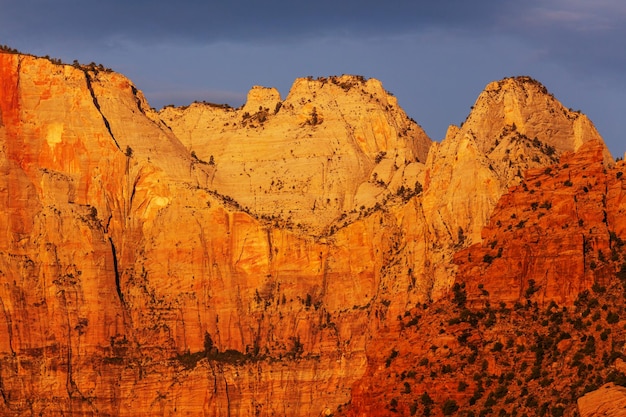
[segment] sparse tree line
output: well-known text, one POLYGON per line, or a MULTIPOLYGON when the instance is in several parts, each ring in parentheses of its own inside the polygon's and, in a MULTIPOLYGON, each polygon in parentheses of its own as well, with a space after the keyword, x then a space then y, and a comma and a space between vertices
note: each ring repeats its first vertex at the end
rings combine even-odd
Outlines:
MULTIPOLYGON (((94 62, 87 64, 80 64, 77 60, 73 60, 72 66, 84 70, 98 71, 107 72, 112 72, 112 69, 105 67, 101 64, 97 64, 94 62)), ((25 55, 34 57, 38 57, 38 56, 31 54, 24 53, 15 48, 13 48, 7 45, 0 45, 0 52, 5 52, 5 53, 25 55)), ((59 58, 50 57, 49 55, 44 55, 46 56, 40 57, 46 59, 52 63, 56 65, 69 65, 59 58)))
POLYGON ((21 54, 21 52, 20 51, 16 49, 3 44, 4 45, 0 45, 0 51, 15 54, 21 54))

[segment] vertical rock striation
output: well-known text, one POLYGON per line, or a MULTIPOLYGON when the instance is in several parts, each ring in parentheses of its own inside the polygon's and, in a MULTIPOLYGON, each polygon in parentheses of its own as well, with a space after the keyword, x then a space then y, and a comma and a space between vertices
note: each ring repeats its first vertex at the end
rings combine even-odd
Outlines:
MULTIPOLYGON (((351 402, 353 385, 366 383, 377 348, 400 337, 401 316, 416 304, 445 298, 459 268, 471 291, 480 264, 465 263, 465 254, 484 251, 492 236, 494 207, 522 192, 524 171, 537 178, 565 152, 580 151, 563 158, 561 176, 593 159, 586 174, 568 174, 578 193, 584 186, 591 190, 571 208, 600 202, 596 190, 606 188, 605 220, 622 237, 623 188, 599 175, 608 154, 603 144, 585 145, 599 137, 586 117, 566 110, 532 79, 508 79, 489 85, 463 126, 451 128, 445 140, 434 145, 377 80, 348 76, 297 80, 284 101, 274 89, 253 87, 243 109, 197 103, 185 108, 151 109, 140 91, 127 78, 98 66, 62 65, 30 56, 0 52, 0 411, 5 414, 152 416, 157 415, 316 415, 333 413, 351 402)), ((589 244, 572 245, 572 257, 591 244, 592 251, 606 250, 606 230, 582 231, 599 213, 585 210, 581 232, 589 244)), ((567 302, 595 273, 586 267, 569 292, 562 295, 567 302)), ((517 274, 513 249, 509 265, 501 270, 517 274)), ((498 297, 507 301, 512 297, 503 291, 498 297)), ((585 257, 585 266, 600 259, 585 257)))
POLYGON ((534 300, 545 306, 551 301, 570 306, 581 291, 592 289, 593 284, 606 285, 616 272, 610 260, 616 260, 620 250, 619 243, 624 236, 624 215, 626 208, 622 175, 623 163, 608 171, 603 162, 604 146, 599 142, 588 142, 576 152, 564 155, 558 165, 528 171, 521 185, 515 187, 500 200, 488 225, 482 232, 482 242, 455 254, 455 262, 460 265, 458 278, 467 280, 469 298, 477 302, 489 300, 483 295, 485 291, 497 300, 512 303, 534 300))

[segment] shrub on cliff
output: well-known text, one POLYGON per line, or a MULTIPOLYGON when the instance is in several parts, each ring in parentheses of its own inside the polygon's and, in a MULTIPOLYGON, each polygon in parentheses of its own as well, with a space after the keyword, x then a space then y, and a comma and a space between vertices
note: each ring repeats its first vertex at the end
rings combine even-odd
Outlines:
POLYGON ((459 407, 455 401, 451 399, 449 399, 443 404, 442 408, 443 414, 447 416, 453 414, 457 411, 458 411, 459 407))

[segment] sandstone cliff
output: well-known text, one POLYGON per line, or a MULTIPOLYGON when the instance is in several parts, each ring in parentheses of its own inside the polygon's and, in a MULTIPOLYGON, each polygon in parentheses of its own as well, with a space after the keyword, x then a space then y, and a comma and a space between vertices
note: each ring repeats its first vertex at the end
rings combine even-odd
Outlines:
POLYGON ((610 383, 594 391, 589 393, 582 397, 578 401, 578 406, 581 417, 600 417, 598 416, 614 417, 623 416, 626 412, 626 388, 610 383))
MULTIPOLYGON (((1 54, 2 171, 2 276, 2 394, 4 411, 19 414, 30 412, 126 415, 152 415, 159 410, 212 410, 217 415, 233 409, 245 414, 257 409, 267 413, 310 414, 349 400, 349 385, 364 366, 363 331, 365 316, 346 311, 345 326, 332 325, 332 317, 319 303, 336 268, 341 276, 343 266, 328 259, 328 245, 307 237, 298 237, 286 230, 269 228, 239 210, 235 201, 198 186, 197 178, 208 174, 151 111, 136 88, 123 76, 94 68, 77 68, 27 56, 1 54), (195 365, 207 349, 209 340, 214 347, 216 360, 195 365), (346 341, 354 342, 355 349, 343 347, 346 341), (292 360, 276 362, 282 355, 292 360), (171 386, 181 378, 181 388, 171 386), (324 382, 330 389, 319 389, 324 382)), ((363 280, 355 284, 367 292, 369 287, 363 280)))
MULTIPOLYGON (((516 77, 490 83, 480 95, 462 126, 451 126, 444 141, 432 148, 426 166, 425 192, 423 199, 426 221, 433 236, 431 254, 425 258, 440 260, 432 271, 433 290, 435 295, 445 292, 451 287, 450 256, 460 247, 481 241, 481 230, 487 222, 496 204, 509 188, 520 183, 524 172, 530 168, 547 166, 555 162, 563 152, 576 150, 585 142, 598 140, 600 136, 586 116, 566 109, 538 82, 528 77, 516 77)), ((607 165, 613 161, 607 149, 602 145, 603 158, 607 165)))
POLYGON ((291 224, 318 234, 324 232, 342 216, 374 206, 402 186, 413 190, 431 142, 421 128, 400 109, 395 98, 385 91, 378 80, 345 75, 340 77, 296 80, 284 102, 275 89, 255 87, 249 92, 246 104, 240 110, 197 102, 186 108, 165 107, 159 115, 187 148, 210 167, 212 175, 200 184, 233 198, 253 213, 276 221, 280 224, 291 224))
MULTIPOLYGON (((395 324, 375 333, 368 346, 368 366, 364 376, 353 386, 351 406, 342 413, 349 416, 402 415, 549 415, 575 415, 577 399, 607 382, 626 384, 626 333, 624 329, 626 280, 625 217, 626 165, 621 161, 611 168, 604 167, 603 144, 588 142, 576 153, 564 154, 558 165, 529 171, 519 186, 514 187, 500 199, 483 234, 483 241, 456 253, 453 260, 460 268, 448 296, 436 302, 412 305, 396 317, 395 324)), ((582 414, 591 415, 594 408, 616 410, 612 394, 603 395, 601 390, 577 402, 582 414)))
POLYGON ((558 165, 528 171, 521 185, 514 188, 500 200, 488 225, 482 232, 482 243, 455 254, 455 262, 461 266, 457 279, 466 280, 469 298, 478 303, 486 298, 482 294, 487 292, 500 301, 511 303, 535 300, 544 305, 553 300, 561 304, 571 304, 578 294, 596 283, 605 284, 615 268, 609 263, 617 258, 619 249, 616 239, 624 237, 623 217, 626 212, 626 202, 621 174, 623 167, 622 163, 608 174, 603 162, 603 145, 591 141, 577 152, 564 155, 558 165))
MULTIPOLYGON (((585 116, 567 111, 536 82, 527 78, 509 79, 487 86, 464 125, 453 129, 442 143, 433 145, 418 125, 407 117, 378 81, 352 76, 297 80, 284 102, 274 89, 253 88, 243 109, 233 109, 201 103, 154 112, 129 79, 98 66, 64 65, 25 55, 0 53, 0 365, 0 411, 10 415, 277 415, 314 415, 374 409, 379 403, 364 390, 377 381, 382 349, 404 338, 403 329, 416 308, 447 297, 458 269, 473 303, 484 263, 466 264, 467 253, 480 252, 493 241, 495 208, 526 184, 522 172, 531 167, 531 179, 555 164, 563 152, 582 151, 567 157, 572 194, 580 203, 562 203, 580 213, 603 197, 606 222, 597 226, 598 213, 590 209, 582 215, 593 254, 583 255, 583 270, 576 269, 584 247, 575 245, 559 263, 572 261, 573 285, 562 296, 556 286, 540 300, 570 303, 580 291, 606 279, 615 268, 599 263, 600 251, 608 257, 606 233, 624 239, 622 182, 603 177, 609 154, 585 116), (588 157, 593 161, 587 174, 581 169, 588 157)), ((493 274, 493 300, 514 301, 515 295, 498 290, 512 278, 493 274)), ((513 259, 502 274, 519 273, 513 259)), ((429 346, 416 344, 412 355, 421 355, 429 346)), ((535 192, 553 199, 550 187, 535 192)), ((522 292, 532 276, 518 280, 522 292)), ((507 249, 515 260, 515 241, 507 249)))

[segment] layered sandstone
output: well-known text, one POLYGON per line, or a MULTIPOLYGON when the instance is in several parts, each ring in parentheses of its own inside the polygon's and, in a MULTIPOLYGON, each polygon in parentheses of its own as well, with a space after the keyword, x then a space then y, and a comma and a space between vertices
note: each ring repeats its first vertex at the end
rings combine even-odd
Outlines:
POLYGON ((578 407, 581 417, 597 417, 601 416, 610 417, 616 417, 626 415, 626 388, 611 383, 585 395, 578 400, 578 407))
MULTIPOLYGON (((549 412, 553 415, 575 415, 576 400, 606 382, 626 383, 625 352, 626 228, 626 165, 622 162, 605 167, 602 143, 588 142, 575 153, 564 153, 559 164, 526 172, 521 184, 502 196, 482 234, 482 242, 456 252, 453 260, 459 267, 455 283, 444 298, 433 303, 406 304, 389 326, 375 333, 368 347, 368 365, 364 376, 353 386, 351 407, 341 412, 347 416, 406 415, 455 415, 453 408, 468 413, 514 413, 531 416, 549 412)), ((609 407, 611 396, 604 398, 598 393, 578 402, 581 413, 591 413, 592 407, 609 407)))
POLYGON ((255 87, 249 92, 246 104, 239 109, 197 102, 186 108, 167 107, 160 112, 160 116, 187 148, 211 168, 211 176, 200 184, 225 195, 231 196, 252 213, 318 233, 323 233, 342 216, 379 204, 400 186, 413 190, 431 142, 419 125, 407 117, 393 96, 386 92, 378 80, 346 75, 340 77, 296 79, 286 99, 282 100, 276 89, 255 87))
POLYGON ((578 152, 565 154, 558 165, 528 171, 521 185, 514 188, 500 200, 487 226, 482 230, 482 242, 456 254, 455 261, 460 267, 457 279, 467 283, 469 298, 477 302, 493 299, 510 303, 536 301, 544 305, 553 300, 561 304, 571 304, 581 292, 595 284, 605 284, 615 271, 612 264, 620 250, 618 239, 623 239, 625 230, 624 215, 626 211, 626 186, 621 174, 624 170, 623 161, 609 171, 603 163, 604 146, 599 142, 588 142, 578 152))
MULTIPOLYGON (((586 116, 566 109, 538 82, 528 77, 515 77, 489 84, 476 101, 464 123, 460 127, 450 126, 445 140, 431 147, 420 181, 424 187, 419 210, 414 214, 411 204, 402 209, 409 215, 419 218, 424 238, 412 243, 405 253, 418 253, 416 263, 409 262, 413 274, 424 278, 417 280, 429 282, 429 298, 438 299, 450 289, 456 271, 451 256, 461 248, 481 241, 481 234, 501 196, 511 187, 520 183, 526 170, 551 165, 565 152, 577 149, 584 143, 598 139, 599 135, 586 116)), ((608 150, 601 144, 603 157, 606 164, 612 163, 608 150)))
MULTIPOLYGON (((616 236, 624 236, 622 184, 600 176, 606 152, 604 145, 585 146, 598 135, 585 117, 565 110, 532 79, 508 79, 489 86, 462 127, 452 128, 443 143, 433 144, 377 80, 351 76, 297 80, 284 102, 275 89, 253 88, 243 109, 234 109, 202 103, 154 112, 141 93, 127 78, 96 66, 62 65, 30 56, 0 53, 0 208, 5 215, 0 217, 0 410, 6 414, 83 415, 315 415, 335 413, 371 378, 381 348, 399 339, 404 315, 417 305, 446 297, 455 278, 454 254, 473 243, 490 242, 489 228, 483 232, 501 196, 521 181, 525 169, 554 163, 563 152, 588 149, 568 157, 573 168, 594 157, 589 172, 572 178, 580 205, 598 203, 597 189, 607 186, 606 218, 616 236), (586 197, 580 194, 584 180, 596 187, 586 197), (563 115, 556 124, 541 128, 555 112, 563 115)), ((472 265, 460 265, 471 295, 473 290, 472 265)), ((604 249, 600 226, 592 240, 592 250, 604 249)), ((588 285, 576 285, 566 301, 588 285)), ((597 221, 595 210, 584 221, 597 221)))
MULTIPOLYGON (((123 76, 102 70, 61 65, 28 56, 1 54, 2 172, 2 254, 2 390, 4 411, 20 414, 32 409, 53 415, 71 412, 78 414, 151 415, 157 410, 188 412, 212 410, 216 415, 230 411, 307 415, 349 401, 349 384, 362 373, 365 362, 363 349, 368 317, 351 306, 364 305, 375 295, 376 278, 372 272, 381 261, 371 256, 357 258, 356 266, 343 263, 345 248, 266 225, 240 211, 235 200, 199 186, 198 178, 209 177, 210 170, 198 163, 146 105, 139 91, 123 76), (197 361, 207 355, 207 340, 212 340, 216 361, 197 361), (349 300, 338 299, 334 294, 348 294, 349 300), (171 388, 175 380, 181 380, 180 389, 171 388)), ((363 226, 362 236, 375 235, 371 226, 363 226)), ((361 253, 354 247, 351 256, 361 253)))

